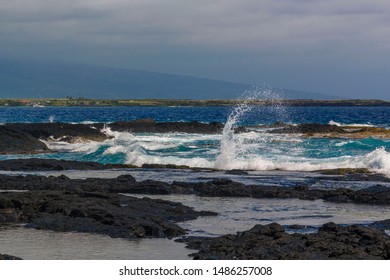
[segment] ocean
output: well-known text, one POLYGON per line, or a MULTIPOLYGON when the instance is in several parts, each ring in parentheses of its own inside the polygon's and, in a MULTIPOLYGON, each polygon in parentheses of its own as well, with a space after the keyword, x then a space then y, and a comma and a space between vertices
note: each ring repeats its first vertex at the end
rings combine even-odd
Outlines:
MULTIPOLYGON (((143 164, 167 164, 186 165, 191 167, 210 168, 225 170, 235 169, 263 171, 267 170, 310 171, 339 168, 366 168, 372 171, 390 176, 390 139, 369 138, 359 139, 327 138, 304 138, 297 134, 272 134, 266 133, 267 128, 259 128, 247 133, 233 134, 231 129, 238 125, 251 126, 269 125, 279 121, 290 124, 312 123, 390 128, 390 107, 285 107, 278 104, 271 106, 248 106, 244 104, 237 107, 45 107, 41 108, 23 107, 0 107, 0 123, 27 122, 45 122, 90 123, 101 122, 106 123, 105 133, 114 138, 100 143, 96 142, 70 143, 56 141, 45 142, 55 153, 51 154, 35 155, 33 157, 89 161, 104 163, 124 163, 139 166, 143 164), (147 133, 117 132, 110 129, 110 122, 135 120, 145 118, 151 118, 158 122, 180 122, 197 121, 206 123, 215 121, 225 123, 225 128, 223 134, 147 133)), ((1 155, 0 159, 23 157, 29 156, 1 155)))

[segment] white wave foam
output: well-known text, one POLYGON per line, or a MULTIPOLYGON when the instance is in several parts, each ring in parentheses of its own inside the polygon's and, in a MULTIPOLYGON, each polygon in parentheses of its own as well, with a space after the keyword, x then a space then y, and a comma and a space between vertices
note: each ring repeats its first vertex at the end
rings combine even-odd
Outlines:
POLYGON ((390 153, 387 152, 384 147, 381 147, 370 153, 365 157, 364 162, 368 169, 373 170, 371 171, 378 172, 384 174, 385 174, 390 177, 390 153))
POLYGON ((228 170, 232 169, 255 170, 261 171, 262 170, 275 170, 300 171, 314 171, 326 169, 349 168, 366 168, 371 171, 381 173, 390 176, 390 153, 388 152, 383 148, 378 148, 372 152, 362 156, 345 156, 333 158, 320 159, 306 158, 302 157, 282 156, 271 158, 265 158, 261 156, 253 156, 249 158, 235 158, 234 160, 226 162, 218 167, 220 169, 228 170))
POLYGON ((182 165, 186 165, 191 167, 210 168, 214 167, 212 162, 204 158, 189 158, 170 156, 157 156, 147 155, 139 151, 133 151, 127 153, 127 157, 126 164, 130 164, 138 166, 142 166, 144 164, 165 164, 182 165))
POLYGON ((105 125, 101 130, 101 132, 108 136, 108 137, 112 137, 117 140, 120 140, 125 141, 130 140, 134 137, 133 134, 132 134, 128 132, 120 132, 111 130, 111 128, 110 127, 105 125))
MULTIPOLYGON (((126 132, 119 132, 113 131, 107 126, 102 131, 112 138, 100 143, 91 141, 80 143, 69 143, 58 141, 43 141, 49 148, 55 151, 71 152, 87 154, 94 153, 99 149, 101 158, 117 154, 124 154, 126 163, 141 166, 145 164, 164 164, 187 165, 192 167, 215 168, 223 170, 237 169, 248 170, 260 170, 314 171, 324 169, 347 168, 367 168, 372 171, 385 174, 390 177, 390 153, 383 147, 366 154, 342 156, 330 158, 313 158, 312 156, 323 152, 326 146, 322 147, 302 139, 288 135, 276 135, 258 132, 252 132, 237 134, 233 132, 235 123, 249 108, 242 107, 229 118, 222 135, 183 134, 177 133, 155 134, 133 134, 126 132), (167 151, 163 150, 181 146, 188 148, 167 151)), ((336 151, 353 140, 348 140, 341 142, 335 142, 336 151)), ((94 155, 95 159, 100 155, 94 155)), ((106 157, 105 162, 110 160, 106 157)))
POLYGON ((340 147, 344 146, 348 144, 354 143, 354 141, 350 140, 346 141, 345 141, 338 143, 335 144, 336 147, 340 147))
POLYGON ((331 125, 342 126, 346 127, 344 126, 353 127, 374 127, 374 125, 370 124, 345 124, 333 121, 332 119, 328 124, 331 125))
POLYGON ((111 155, 121 153, 126 153, 126 151, 125 147, 118 145, 120 146, 115 146, 107 148, 104 152, 103 155, 111 155))
POLYGON ((83 153, 87 154, 95 152, 102 144, 98 142, 93 141, 89 141, 77 143, 71 143, 60 141, 47 141, 41 140, 50 150, 60 152, 66 152, 83 153))

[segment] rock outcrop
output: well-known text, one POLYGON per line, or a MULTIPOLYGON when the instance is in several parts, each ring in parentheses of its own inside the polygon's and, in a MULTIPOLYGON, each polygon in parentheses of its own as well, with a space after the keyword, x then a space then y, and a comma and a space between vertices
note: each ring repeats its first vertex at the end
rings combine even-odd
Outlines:
POLYGON ((329 223, 322 226, 317 233, 307 234, 288 234, 281 225, 274 223, 267 225, 257 225, 248 231, 240 232, 235 235, 226 235, 215 238, 205 238, 189 237, 182 240, 187 243, 189 248, 199 250, 199 252, 192 254, 194 259, 220 259, 237 260, 250 259, 275 260, 280 259, 287 260, 291 259, 310 260, 345 259, 352 259, 356 260, 361 259, 390 259, 390 237, 381 231, 376 229, 358 225, 344 226, 340 226, 333 223, 329 223))
POLYGON ((0 200, 0 223, 25 223, 26 227, 44 230, 51 230, 64 232, 71 231, 101 234, 116 237, 133 239, 146 237, 169 238, 185 234, 185 230, 174 223, 189 220, 204 215, 215 215, 215 213, 207 212, 198 212, 181 204, 168 201, 143 198, 127 197, 116 194, 99 192, 51 190, 52 191, 32 191, 20 193, 2 193, 0 200))
POLYGON ((26 132, 4 126, 0 126, 0 154, 28 154, 45 153, 50 151, 45 144, 37 139, 26 132))

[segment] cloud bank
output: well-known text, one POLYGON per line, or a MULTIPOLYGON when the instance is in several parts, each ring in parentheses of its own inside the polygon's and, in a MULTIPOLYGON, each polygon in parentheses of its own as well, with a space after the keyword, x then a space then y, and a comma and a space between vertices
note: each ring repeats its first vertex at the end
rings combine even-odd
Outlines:
MULTIPOLYGON (((193 73, 198 73, 206 65, 196 61, 203 60, 222 65, 221 72, 227 66, 222 57, 231 60, 230 66, 236 64, 254 71, 254 63, 262 63, 271 70, 284 65, 284 70, 300 66, 309 68, 316 64, 326 68, 336 67, 337 62, 344 61, 340 67, 352 68, 367 67, 375 70, 389 65, 388 56, 390 52, 390 1, 384 0, 261 0, 164 0, 70 0, 66 1, 46 0, 0 0, 0 55, 38 54, 40 49, 45 50, 50 49, 57 57, 63 51, 72 49, 75 58, 90 55, 91 59, 98 59, 99 53, 103 56, 97 63, 116 64, 120 59, 133 61, 135 66, 142 66, 141 59, 145 62, 144 68, 153 68, 153 63, 145 57, 137 59, 134 54, 142 56, 150 55, 154 60, 166 65, 167 70, 175 72, 183 70, 183 66, 179 67, 179 60, 187 59, 194 67, 193 73), (106 56, 110 51, 118 53, 110 58, 106 56), (169 66, 168 60, 176 64, 169 66)), ((219 71, 217 66, 211 67, 213 71, 219 71)), ((191 68, 185 68, 187 72, 191 73, 191 68)))

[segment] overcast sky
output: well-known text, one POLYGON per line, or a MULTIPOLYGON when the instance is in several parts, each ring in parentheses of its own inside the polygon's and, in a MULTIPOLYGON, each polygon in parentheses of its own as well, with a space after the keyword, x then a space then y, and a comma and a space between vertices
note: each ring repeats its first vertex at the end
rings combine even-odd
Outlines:
POLYGON ((378 98, 390 100, 390 0, 62 0, 0 0, 0 58, 24 58, 38 60, 56 60, 170 73, 293 89, 325 93, 350 98, 378 98))

